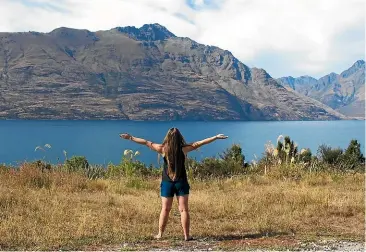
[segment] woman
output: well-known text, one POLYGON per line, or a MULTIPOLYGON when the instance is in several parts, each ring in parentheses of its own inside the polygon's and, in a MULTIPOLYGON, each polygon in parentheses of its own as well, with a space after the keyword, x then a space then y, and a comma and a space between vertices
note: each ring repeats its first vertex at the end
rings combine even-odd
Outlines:
POLYGON ((162 155, 164 159, 164 167, 162 173, 161 191, 162 207, 159 220, 159 233, 154 238, 160 239, 163 235, 168 219, 169 214, 171 209, 174 195, 178 196, 177 197, 184 235, 184 239, 187 241, 192 239, 189 234, 190 218, 188 208, 189 183, 188 183, 185 165, 185 160, 187 153, 196 149, 203 145, 208 144, 218 139, 226 139, 227 137, 222 134, 189 144, 187 144, 180 132, 177 128, 171 128, 167 133, 162 144, 154 143, 150 141, 132 136, 126 133, 119 136, 122 138, 127 139, 140 144, 145 145, 162 155))

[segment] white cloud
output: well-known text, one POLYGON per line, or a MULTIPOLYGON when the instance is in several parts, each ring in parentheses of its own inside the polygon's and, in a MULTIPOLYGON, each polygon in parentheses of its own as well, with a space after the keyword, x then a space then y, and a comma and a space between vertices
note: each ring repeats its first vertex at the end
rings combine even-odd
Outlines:
POLYGON ((160 23, 179 36, 189 37, 201 43, 218 46, 231 52, 244 63, 250 66, 262 67, 275 77, 287 75, 311 75, 319 77, 333 71, 339 72, 345 69, 358 59, 364 58, 365 42, 365 5, 363 0, 217 0, 213 1, 201 0, 88 0, 0 0, 2 11, 0 18, 0 31, 27 31, 31 30, 47 32, 61 26, 94 30, 104 30, 119 26, 133 25, 139 27, 146 23, 160 23), (200 8, 194 9, 189 6, 188 2, 195 6, 200 8))
POLYGON ((194 4, 197 6, 204 6, 205 2, 204 4, 204 0, 193 0, 194 4))

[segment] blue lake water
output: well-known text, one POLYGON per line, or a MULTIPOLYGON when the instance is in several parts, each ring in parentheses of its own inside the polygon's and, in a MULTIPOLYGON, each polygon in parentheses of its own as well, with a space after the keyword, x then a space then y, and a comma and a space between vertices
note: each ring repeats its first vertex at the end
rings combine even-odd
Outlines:
POLYGON ((146 147, 119 138, 119 133, 127 132, 135 136, 147 139, 156 142, 161 142, 169 128, 176 127, 180 129, 187 142, 191 142, 212 136, 222 132, 230 137, 225 140, 218 140, 195 151, 190 156, 199 159, 211 156, 216 156, 234 143, 240 144, 242 146, 247 162, 260 157, 264 151, 264 144, 269 141, 275 143, 279 134, 288 135, 298 144, 299 148, 310 148, 314 154, 320 144, 327 144, 333 147, 346 148, 351 139, 357 139, 361 144, 363 153, 365 153, 365 121, 302 121, 280 122, 143 122, 121 121, 50 121, 2 120, 0 124, 0 163, 15 164, 25 161, 33 161, 37 159, 43 159, 55 163, 64 161, 63 151, 67 151, 67 156, 78 155, 85 156, 91 164, 99 164, 118 163, 121 159, 124 149, 130 149, 141 152, 138 160, 151 164, 157 165, 157 154, 146 147), (35 151, 36 146, 43 146, 50 143, 51 149, 39 150, 35 151))

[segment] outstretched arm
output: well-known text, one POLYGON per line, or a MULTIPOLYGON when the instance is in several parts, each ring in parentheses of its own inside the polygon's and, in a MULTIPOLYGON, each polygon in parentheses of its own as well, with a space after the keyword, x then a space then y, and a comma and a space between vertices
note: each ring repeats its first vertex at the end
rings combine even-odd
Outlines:
POLYGON ((183 151, 186 153, 187 153, 196 149, 204 145, 211 143, 216 140, 219 139, 225 139, 229 137, 222 134, 218 134, 218 135, 199 141, 186 145, 188 146, 183 147, 183 151))
POLYGON ((157 153, 162 153, 162 149, 163 149, 161 144, 154 143, 150 141, 140 138, 138 138, 126 133, 122 134, 120 134, 120 137, 124 139, 130 140, 136 143, 140 144, 145 145, 153 150, 159 152, 157 153))

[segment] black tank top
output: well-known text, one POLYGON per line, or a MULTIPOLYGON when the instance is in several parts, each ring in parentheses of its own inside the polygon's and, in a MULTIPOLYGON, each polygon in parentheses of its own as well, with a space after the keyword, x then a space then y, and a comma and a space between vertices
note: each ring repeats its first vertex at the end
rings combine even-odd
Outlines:
MULTIPOLYGON (((177 181, 181 181, 186 182, 188 181, 187 177, 186 168, 185 170, 185 165, 183 165, 183 169, 179 177, 176 176, 174 180, 171 179, 168 174, 168 164, 167 160, 165 156, 163 156, 164 160, 164 165, 162 173, 162 181, 171 181, 169 182, 177 181)), ((184 159, 183 161, 185 161, 184 159)))

